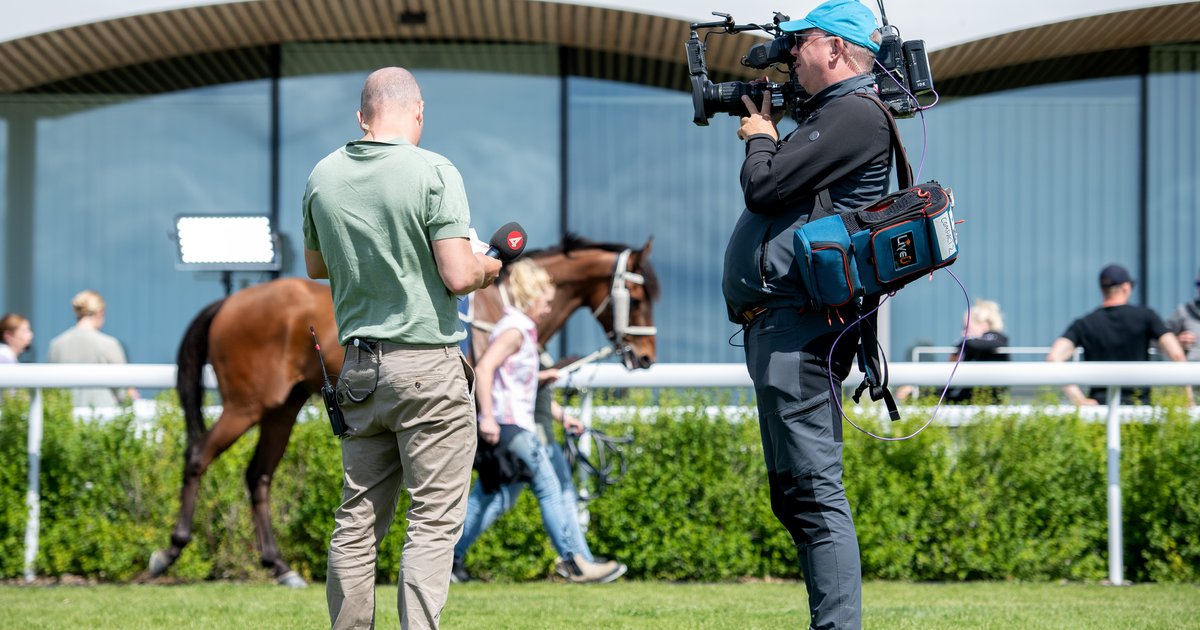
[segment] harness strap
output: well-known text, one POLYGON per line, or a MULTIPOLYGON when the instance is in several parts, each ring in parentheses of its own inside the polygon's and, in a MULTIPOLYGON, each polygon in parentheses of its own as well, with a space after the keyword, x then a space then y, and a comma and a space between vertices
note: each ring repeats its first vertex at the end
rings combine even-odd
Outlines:
POLYGON ((889 125, 889 131, 891 138, 891 147, 894 158, 894 164, 903 165, 903 169, 898 169, 897 174, 898 188, 902 190, 913 187, 913 172, 900 136, 895 119, 885 105, 874 94, 860 93, 855 94, 870 101, 882 110, 889 125))
MULTIPOLYGON (((903 190, 913 186, 913 173, 895 119, 885 105, 874 94, 855 91, 854 95, 866 99, 879 107, 884 114, 889 126, 890 142, 890 148, 893 158, 893 165, 897 165, 897 177, 898 189, 903 190)), ((817 193, 813 211, 810 216, 810 221, 836 214, 827 187, 817 193)))
POLYGON ((863 310, 872 313, 858 325, 859 336, 858 351, 858 367, 863 373, 863 381, 854 392, 854 402, 858 402, 863 396, 864 389, 869 392, 872 401, 882 400, 888 409, 888 417, 894 421, 900 419, 900 411, 896 406, 896 402, 888 388, 888 374, 880 368, 880 340, 877 333, 878 306, 880 306, 878 295, 863 299, 863 310))
POLYGON ((864 379, 856 389, 852 399, 858 404, 863 393, 867 391, 873 401, 884 400, 891 420, 895 421, 901 418, 893 396, 888 388, 888 375, 881 368, 877 330, 877 308, 879 304, 878 295, 863 299, 862 309, 872 314, 860 323, 860 341, 857 355, 860 369, 864 375, 864 379))
POLYGON ((610 292, 593 311, 593 315, 597 317, 608 307, 613 308, 613 330, 609 336, 614 344, 619 344, 626 335, 635 336, 650 336, 656 334, 656 326, 632 326, 628 324, 629 310, 629 295, 627 283, 645 285, 645 279, 643 275, 628 270, 628 260, 632 252, 629 248, 619 253, 615 262, 610 292))

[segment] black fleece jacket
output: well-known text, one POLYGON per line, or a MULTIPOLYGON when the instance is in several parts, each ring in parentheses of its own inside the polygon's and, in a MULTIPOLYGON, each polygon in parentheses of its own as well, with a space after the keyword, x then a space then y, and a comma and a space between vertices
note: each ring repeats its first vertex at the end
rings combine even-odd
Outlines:
POLYGON ((806 221, 815 204, 818 193, 827 189, 834 209, 840 211, 854 209, 886 195, 891 164, 891 142, 888 121, 880 107, 854 92, 873 93, 873 76, 859 75, 830 86, 804 103, 809 113, 796 130, 777 143, 768 135, 754 135, 746 140, 746 156, 740 175, 746 206, 726 247, 723 289, 731 321, 738 322, 737 314, 756 306, 800 306, 806 303, 796 266, 792 233, 806 221))

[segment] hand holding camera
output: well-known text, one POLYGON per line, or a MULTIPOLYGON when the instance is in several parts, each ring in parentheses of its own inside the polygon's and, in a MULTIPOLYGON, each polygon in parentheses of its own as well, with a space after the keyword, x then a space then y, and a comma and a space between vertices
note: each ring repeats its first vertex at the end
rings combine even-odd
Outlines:
POLYGON ((761 111, 755 104, 748 95, 742 95, 741 99, 749 115, 741 118, 741 124, 737 132, 739 139, 744 140, 754 135, 768 135, 777 141, 778 137, 777 123, 779 119, 777 114, 773 115, 771 100, 764 96, 761 111))

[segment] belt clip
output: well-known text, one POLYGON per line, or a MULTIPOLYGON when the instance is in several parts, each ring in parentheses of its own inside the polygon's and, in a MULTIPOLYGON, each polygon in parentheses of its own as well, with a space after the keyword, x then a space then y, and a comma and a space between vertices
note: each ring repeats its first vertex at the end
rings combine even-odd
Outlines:
POLYGON ((742 317, 745 324, 751 324, 756 318, 767 310, 765 307, 757 306, 747 310, 742 313, 742 317))

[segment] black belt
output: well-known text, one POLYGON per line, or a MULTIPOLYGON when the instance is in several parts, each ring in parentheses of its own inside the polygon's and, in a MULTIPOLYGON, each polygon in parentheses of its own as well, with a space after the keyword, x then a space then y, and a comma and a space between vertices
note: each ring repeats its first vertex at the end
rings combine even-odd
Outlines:
POLYGON ((795 309, 796 313, 804 313, 809 309, 804 306, 779 306, 775 307, 755 306, 739 313, 738 317, 741 321, 743 325, 749 325, 759 317, 773 308, 795 309))
POLYGON ((450 344, 446 345, 438 344, 431 345, 419 344, 403 344, 385 340, 374 339, 358 337, 353 337, 348 342, 347 347, 359 347, 368 351, 382 355, 395 350, 441 350, 449 348, 458 348, 457 344, 450 344))

